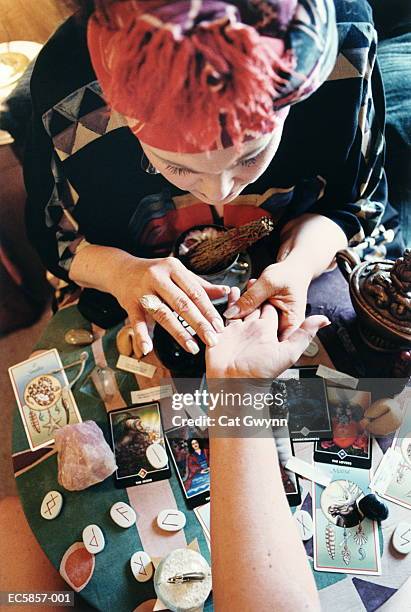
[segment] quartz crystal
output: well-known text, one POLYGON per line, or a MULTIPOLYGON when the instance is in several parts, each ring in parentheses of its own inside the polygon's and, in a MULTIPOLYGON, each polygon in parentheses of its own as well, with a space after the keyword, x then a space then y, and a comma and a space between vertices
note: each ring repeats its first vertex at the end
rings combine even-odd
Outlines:
POLYGON ((58 481, 66 490, 77 491, 85 489, 104 480, 116 470, 116 465, 113 453, 107 443, 101 430, 93 420, 66 426, 55 431, 55 441, 58 454, 58 481))

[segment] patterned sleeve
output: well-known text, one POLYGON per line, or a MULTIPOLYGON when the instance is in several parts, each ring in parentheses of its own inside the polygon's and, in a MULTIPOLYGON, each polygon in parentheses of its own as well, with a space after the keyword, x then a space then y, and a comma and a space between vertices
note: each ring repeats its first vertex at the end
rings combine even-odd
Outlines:
POLYGON ((377 38, 375 29, 369 21, 360 23, 338 23, 340 46, 336 64, 326 84, 328 103, 333 106, 334 120, 340 122, 338 142, 329 143, 333 151, 329 151, 333 166, 328 168, 328 173, 321 177, 323 184, 323 190, 318 200, 310 212, 321 214, 331 219, 343 229, 351 246, 356 245, 373 232, 380 222, 387 202, 387 189, 384 168, 384 93, 378 65, 376 61, 377 38), (345 82, 346 97, 342 96, 338 83, 345 82), (334 151, 338 151, 339 158, 336 157, 334 151))
POLYGON ((69 282, 68 273, 77 248, 84 245, 85 241, 75 217, 74 210, 79 196, 64 175, 62 169, 62 165, 54 149, 52 141, 46 132, 42 120, 41 114, 36 112, 35 103, 35 97, 33 97, 33 114, 31 132, 26 152, 24 168, 24 176, 27 194, 26 211, 26 224, 28 237, 38 252, 43 263, 47 270, 59 278, 69 282))

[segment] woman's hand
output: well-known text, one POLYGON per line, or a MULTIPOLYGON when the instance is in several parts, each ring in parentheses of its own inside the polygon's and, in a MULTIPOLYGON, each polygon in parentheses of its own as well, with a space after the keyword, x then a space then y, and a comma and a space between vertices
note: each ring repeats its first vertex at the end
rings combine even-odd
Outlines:
MULTIPOLYGON (((313 316, 308 318, 283 341, 278 341, 278 315, 275 307, 271 304, 267 303, 243 319, 238 319, 231 321, 220 336, 219 346, 206 348, 206 370, 208 378, 253 378, 258 379, 275 378, 296 362, 320 329, 330 323, 326 317, 320 316, 313 316)), ((231 301, 235 300, 238 294, 234 295, 232 290, 231 301)), ((256 285, 258 280, 251 289, 256 285)))
POLYGON ((227 295, 228 289, 224 286, 215 286, 192 273, 177 259, 173 257, 154 259, 140 259, 126 255, 122 268, 114 270, 111 292, 127 312, 134 332, 133 345, 137 356, 145 355, 152 350, 152 343, 148 330, 148 315, 140 303, 140 298, 145 295, 156 295, 163 303, 159 309, 151 315, 153 319, 165 328, 185 350, 193 354, 198 353, 199 347, 191 335, 172 313, 177 312, 195 331, 208 347, 217 345, 219 332, 224 331, 224 322, 210 300, 227 295))
POLYGON ((312 279, 320 275, 330 267, 338 250, 346 248, 347 239, 342 229, 332 220, 317 214, 306 213, 290 221, 283 229, 281 233, 281 245, 278 255, 278 263, 268 266, 252 288, 245 292, 237 304, 238 309, 226 313, 227 318, 238 318, 246 316, 267 300, 275 306, 280 313, 279 330, 280 338, 285 339, 291 334, 293 330, 298 329, 304 320, 308 287, 312 279))
POLYGON ((292 256, 287 259, 279 263, 272 264, 265 269, 258 280, 243 294, 236 304, 229 308, 224 315, 228 318, 233 319, 242 318, 250 314, 267 300, 278 310, 280 315, 278 327, 279 338, 286 340, 293 331, 299 328, 304 321, 308 288, 313 276, 304 271, 302 263, 298 265, 292 256))

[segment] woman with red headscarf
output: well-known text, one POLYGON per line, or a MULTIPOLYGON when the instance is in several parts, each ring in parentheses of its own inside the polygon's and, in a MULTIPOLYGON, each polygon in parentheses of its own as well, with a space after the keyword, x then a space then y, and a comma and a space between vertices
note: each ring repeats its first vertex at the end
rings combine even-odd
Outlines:
MULTIPOLYGON (((181 314, 206 344, 207 377, 221 379, 231 376, 272 379, 296 361, 325 320, 303 321, 309 283, 329 266, 337 250, 371 232, 377 224, 385 203, 379 106, 382 92, 375 68, 375 35, 366 1, 323 0, 83 0, 84 22, 72 17, 50 39, 38 57, 31 83, 33 110, 32 135, 25 166, 28 232, 48 269, 72 289, 82 288, 79 306, 83 313, 102 324, 113 324, 128 315, 135 330, 135 353, 146 354, 153 348, 146 321, 147 296, 157 299, 152 315, 191 353, 199 348, 172 313, 181 314), (277 220, 270 263, 236 304, 231 303, 225 316, 239 318, 226 328, 210 300, 225 294, 225 287, 211 286, 169 255, 176 237, 196 224, 221 223, 232 227, 268 214, 277 220)), ((210 438, 212 514, 213 593, 216 610, 319 610, 314 580, 285 496, 274 439, 210 438)), ((19 547, 30 552, 20 576, 41 571, 32 542, 19 547)), ((6 532, 20 527, 22 516, 9 507, 6 532)), ((18 562, 7 568, 18 573, 18 562)))
POLYGON ((83 288, 78 308, 88 317, 106 327, 129 316, 134 329, 135 353, 140 356, 153 350, 146 319, 147 311, 188 351, 196 353, 200 348, 172 312, 180 313, 209 348, 217 343, 224 324, 210 300, 223 296, 227 288, 212 285, 187 270, 178 260, 169 256, 175 239, 185 230, 197 224, 220 223, 232 227, 269 214, 277 220, 272 242, 272 255, 258 279, 225 314, 229 318, 244 316, 269 299, 280 312, 279 336, 285 338, 303 322, 309 283, 331 265, 336 251, 372 232, 380 219, 386 199, 384 176, 381 169, 382 147, 380 104, 382 93, 375 67, 375 35, 367 2, 345 3, 339 0, 181 0, 173 3, 159 0, 98 0, 83 2, 83 25, 73 17, 58 30, 39 55, 32 79, 33 129, 25 170, 28 193, 27 215, 29 235, 50 272, 69 284, 69 290, 83 288))

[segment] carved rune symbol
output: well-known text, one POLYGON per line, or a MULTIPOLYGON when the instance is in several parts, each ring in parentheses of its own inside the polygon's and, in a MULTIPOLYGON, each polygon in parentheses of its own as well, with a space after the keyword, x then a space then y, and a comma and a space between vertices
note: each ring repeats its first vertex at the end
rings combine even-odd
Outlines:
POLYGON ((147 573, 144 565, 142 561, 140 559, 140 562, 133 561, 133 564, 138 566, 139 568, 139 569, 138 573, 142 575, 147 575, 147 573))
POLYGON ((52 497, 48 500, 46 504, 48 513, 51 517, 52 512, 51 511, 56 505, 55 499, 56 501, 57 497, 58 496, 50 496, 52 497))
POLYGON ((127 508, 121 507, 120 508, 116 508, 116 511, 122 516, 128 520, 128 512, 127 508))
POLYGON ((92 528, 92 532, 93 536, 90 541, 89 544, 91 546, 99 547, 98 546, 98 541, 94 531, 94 528, 92 528))
POLYGON ((303 529, 303 534, 305 537, 307 531, 306 526, 304 522, 304 518, 298 515, 297 520, 299 522, 303 529))
POLYGON ((167 520, 171 517, 177 517, 179 516, 175 513, 168 513, 162 521, 163 525, 178 526, 178 522, 172 522, 172 520, 167 520))
POLYGON ((410 543, 411 541, 411 529, 409 528, 402 534, 400 534, 401 540, 403 540, 400 545, 403 546, 404 546, 410 543), (407 536, 406 538, 407 534, 409 534, 408 539, 407 536))

